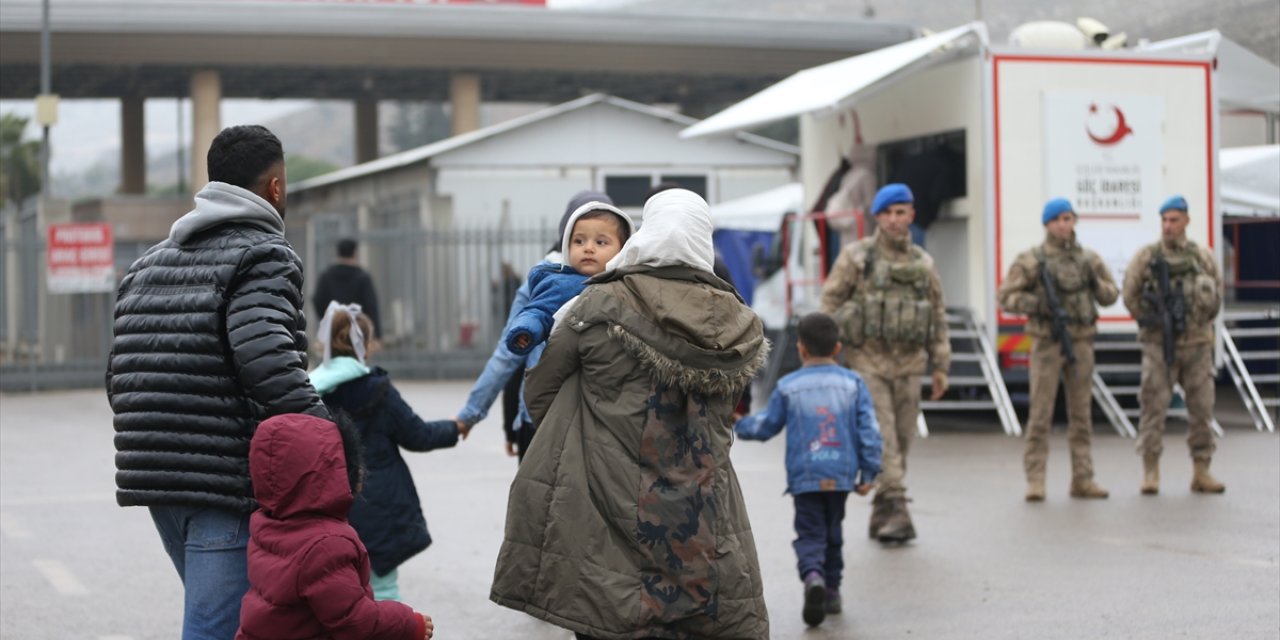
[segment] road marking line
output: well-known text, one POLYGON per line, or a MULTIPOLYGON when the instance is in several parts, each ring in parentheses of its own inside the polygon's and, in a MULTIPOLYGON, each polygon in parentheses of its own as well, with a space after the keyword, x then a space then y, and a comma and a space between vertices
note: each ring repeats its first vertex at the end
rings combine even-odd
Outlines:
POLYGON ((51 584, 55 589, 63 595, 86 595, 90 592, 74 575, 67 567, 60 562, 52 560, 37 559, 32 561, 34 566, 51 584))
POLYGON ((133 640, 132 636, 122 635, 108 635, 104 636, 99 636, 98 640, 133 640))
POLYGON ((0 534, 12 539, 18 539, 31 538, 32 534, 30 530, 23 526, 20 520, 16 520, 12 514, 0 512, 0 534))

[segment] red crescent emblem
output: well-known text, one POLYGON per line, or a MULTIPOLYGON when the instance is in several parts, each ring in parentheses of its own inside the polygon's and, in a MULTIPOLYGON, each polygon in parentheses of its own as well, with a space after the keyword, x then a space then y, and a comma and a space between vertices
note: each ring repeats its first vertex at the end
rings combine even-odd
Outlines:
MULTIPOLYGON (((1089 129, 1086 123, 1086 132, 1089 138, 1098 145, 1105 146, 1115 145, 1125 137, 1133 133, 1133 130, 1127 125, 1124 113, 1118 107, 1113 105, 1112 108, 1116 115, 1117 120, 1115 130, 1107 136, 1097 136, 1089 129)), ((1096 113, 1097 109, 1096 105, 1090 105, 1090 113, 1096 113)))

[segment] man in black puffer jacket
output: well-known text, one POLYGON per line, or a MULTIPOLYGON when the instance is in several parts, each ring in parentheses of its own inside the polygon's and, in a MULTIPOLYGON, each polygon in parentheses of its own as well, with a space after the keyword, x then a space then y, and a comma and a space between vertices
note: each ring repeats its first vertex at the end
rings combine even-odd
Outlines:
POLYGON ((183 638, 229 640, 237 631, 241 598, 247 590, 246 550, 250 512, 256 507, 248 469, 249 442, 260 420, 283 413, 304 413, 326 418, 330 415, 308 380, 301 262, 284 237, 286 180, 281 142, 262 126, 235 126, 221 131, 208 150, 209 183, 195 197, 195 208, 173 224, 169 237, 136 261, 120 284, 115 311, 114 339, 106 376, 108 397, 114 413, 118 504, 147 507, 185 587, 183 638))

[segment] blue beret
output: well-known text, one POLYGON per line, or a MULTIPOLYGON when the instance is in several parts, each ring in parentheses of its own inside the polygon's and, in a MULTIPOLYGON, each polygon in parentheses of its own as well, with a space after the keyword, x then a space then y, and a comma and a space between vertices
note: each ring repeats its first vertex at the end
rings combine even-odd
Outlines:
POLYGON ((1166 200, 1161 206, 1159 212, 1161 215, 1166 211, 1172 209, 1180 210, 1186 213, 1189 209, 1188 204, 1185 198, 1180 195, 1174 195, 1166 200))
POLYGON ((909 203, 913 203, 914 199, 913 195, 909 187, 904 184, 898 183, 890 183, 882 187, 876 194, 873 200, 871 211, 874 215, 878 215, 894 204, 909 203))
POLYGON ((1062 214, 1069 212, 1074 213, 1073 205, 1065 198, 1055 198, 1050 200, 1045 204, 1042 215, 1042 224, 1046 225, 1053 220, 1062 214))

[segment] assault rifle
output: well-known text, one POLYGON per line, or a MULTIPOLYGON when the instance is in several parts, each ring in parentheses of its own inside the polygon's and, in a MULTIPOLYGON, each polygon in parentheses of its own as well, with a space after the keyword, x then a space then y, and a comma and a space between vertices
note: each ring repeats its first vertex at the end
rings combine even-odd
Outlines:
POLYGON ((1172 367, 1175 360, 1175 344, 1177 336, 1186 331, 1187 306, 1181 279, 1174 288, 1171 284, 1169 266, 1162 253, 1157 252, 1151 263, 1152 271, 1156 279, 1157 289, 1147 288, 1142 297, 1153 311, 1140 322, 1143 326, 1155 326, 1160 328, 1163 340, 1163 354, 1167 367, 1172 367))
POLYGON ((1051 335, 1054 340, 1058 341, 1063 357, 1067 361, 1068 369, 1072 370, 1076 361, 1071 337, 1068 327, 1069 317, 1058 296, 1051 276, 1045 262, 1041 260, 1040 267, 1040 279, 1044 288, 1050 311, 1051 335))

